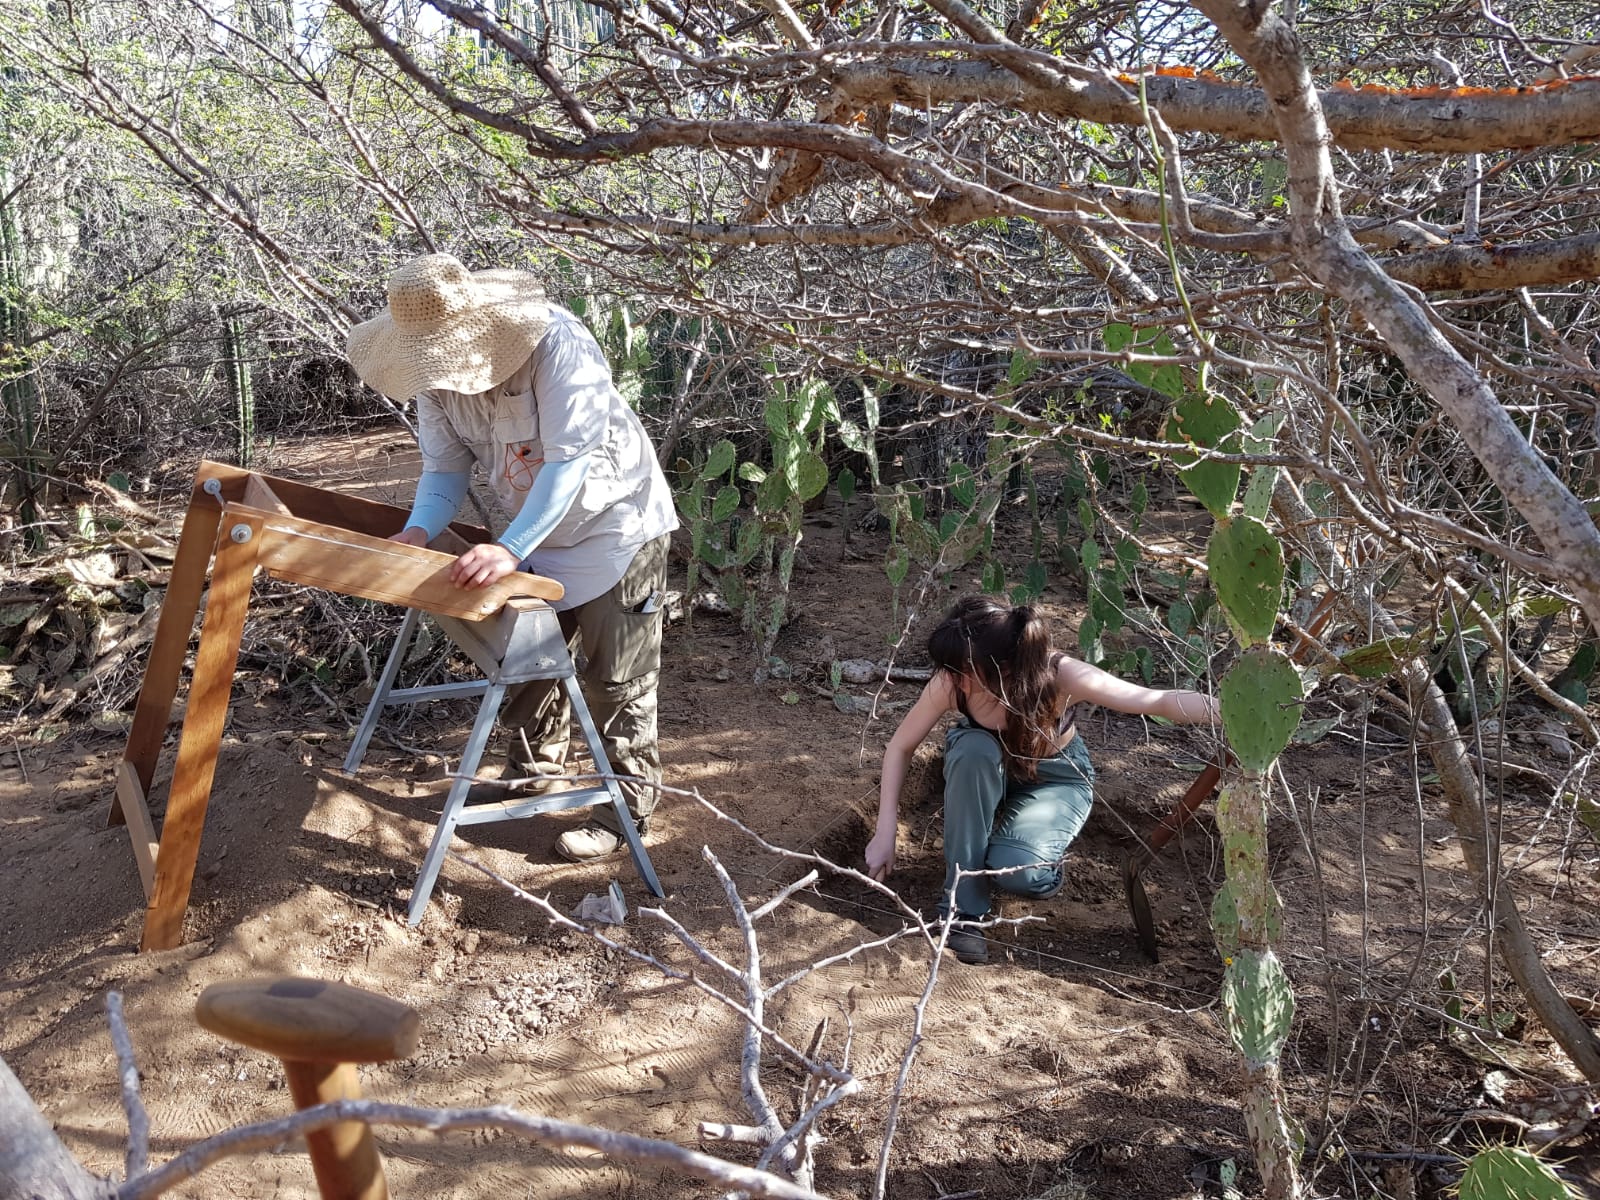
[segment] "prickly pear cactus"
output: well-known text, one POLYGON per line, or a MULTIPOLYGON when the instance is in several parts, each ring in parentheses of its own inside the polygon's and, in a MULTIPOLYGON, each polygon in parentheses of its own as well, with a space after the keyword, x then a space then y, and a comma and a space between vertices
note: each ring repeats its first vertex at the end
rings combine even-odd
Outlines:
MULTIPOLYGON (((1220 687, 1223 725, 1237 765, 1229 770, 1217 806, 1217 825, 1224 847, 1225 883, 1212 905, 1213 930, 1227 967, 1221 997, 1230 1037, 1245 1060, 1244 1116, 1267 1200, 1293 1200, 1301 1194, 1298 1165, 1304 1142, 1286 1100, 1277 1061, 1292 1023, 1294 1004, 1292 985, 1271 946, 1281 933, 1280 905, 1268 874, 1267 815, 1272 766, 1299 723, 1303 684, 1292 662, 1269 644, 1276 623, 1285 576, 1282 546, 1260 518, 1270 502, 1272 481, 1264 477, 1245 514, 1229 516, 1240 474, 1236 469, 1224 480, 1217 464, 1195 463, 1184 470, 1185 481, 1219 519, 1208 544, 1208 570, 1219 601, 1245 650, 1220 687)), ((1192 401, 1174 417, 1183 432, 1197 444, 1223 446, 1235 440, 1239 417, 1196 409, 1192 401), (1203 442, 1196 429, 1203 426, 1211 440, 1203 442)))
MULTIPOLYGON (((1203 391, 1189 393, 1175 408, 1167 433, 1172 440, 1189 442, 1198 447, 1234 452, 1238 450, 1237 438, 1233 436, 1242 422, 1239 413, 1226 398, 1203 391)), ((1216 518, 1226 518, 1237 491, 1242 471, 1240 464, 1209 461, 1195 462, 1193 455, 1175 454, 1174 459, 1187 486, 1216 518)))
POLYGON ((1214 896, 1210 911, 1212 928, 1219 955, 1226 961, 1237 954, 1240 944, 1239 918, 1230 883, 1225 881, 1214 896))
POLYGON ((1281 545, 1263 523, 1253 518, 1244 516, 1219 521, 1208 545, 1208 571, 1219 600, 1247 644, 1269 639, 1275 625, 1284 578, 1284 563, 1281 545))
MULTIPOLYGON (((1213 933, 1219 954, 1225 961, 1236 955, 1242 942, 1240 916, 1231 885, 1225 881, 1214 896, 1210 911, 1213 933)), ((1269 889, 1262 918, 1267 942, 1274 942, 1282 935, 1282 905, 1275 889, 1269 889)))
POLYGON ((1220 688, 1222 719, 1229 744, 1244 770, 1265 773, 1287 745, 1299 723, 1303 687, 1300 674, 1286 655, 1268 646, 1257 646, 1246 651, 1225 676, 1220 688))
POLYGON ((1222 989, 1222 999, 1230 1037, 1251 1068, 1276 1061, 1287 1038, 1293 1016, 1294 1002, 1292 987, 1275 953, 1271 950, 1240 948, 1227 967, 1222 989))
POLYGON ((1469 1160, 1459 1185, 1459 1200, 1573 1200, 1573 1193, 1543 1160, 1525 1149, 1509 1146, 1493 1146, 1480 1151, 1469 1160))

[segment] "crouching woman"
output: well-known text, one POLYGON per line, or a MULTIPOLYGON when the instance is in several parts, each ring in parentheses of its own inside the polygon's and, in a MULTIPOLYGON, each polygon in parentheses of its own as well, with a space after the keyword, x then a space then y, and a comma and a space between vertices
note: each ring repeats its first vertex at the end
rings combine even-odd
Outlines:
POLYGON ((1046 898, 1061 890, 1065 852, 1084 826, 1092 805, 1094 772, 1076 726, 1075 706, 1088 702, 1132 714, 1159 716, 1177 723, 1204 723, 1218 720, 1217 703, 1201 692, 1143 688, 1051 648, 1047 628, 1031 606, 1007 607, 985 596, 962 599, 929 635, 928 650, 935 673, 892 737, 884 755, 877 828, 864 853, 870 876, 882 881, 893 868, 900 793, 912 752, 948 712, 962 717, 946 734, 944 810, 945 886, 939 914, 946 916, 954 888, 955 921, 946 943, 963 962, 987 960, 986 942, 974 924, 989 914, 991 885, 1025 897, 1046 898), (956 877, 958 871, 986 871, 1000 874, 956 877))

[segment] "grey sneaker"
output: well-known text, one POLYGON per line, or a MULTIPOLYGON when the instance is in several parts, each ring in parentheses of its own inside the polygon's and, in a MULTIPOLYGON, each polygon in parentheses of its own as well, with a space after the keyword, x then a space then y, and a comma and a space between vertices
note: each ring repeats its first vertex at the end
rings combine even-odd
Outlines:
POLYGON ((624 840, 620 835, 596 824, 590 824, 565 832, 557 840, 556 851, 562 858, 579 863, 591 862, 606 858, 618 852, 624 846, 624 840))
POLYGON ((957 923, 951 927, 945 944, 961 962, 976 965, 985 964, 988 960, 987 942, 978 926, 965 923, 957 923))

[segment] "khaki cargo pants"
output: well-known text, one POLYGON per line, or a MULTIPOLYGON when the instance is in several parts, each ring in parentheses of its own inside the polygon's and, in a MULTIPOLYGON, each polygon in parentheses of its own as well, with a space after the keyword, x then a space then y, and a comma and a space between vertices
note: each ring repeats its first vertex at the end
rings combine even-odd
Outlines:
MULTIPOLYGON (((586 659, 581 675, 581 687, 614 773, 659 782, 661 775, 658 741, 657 697, 669 537, 664 535, 640 547, 619 583, 600 597, 559 614, 560 624, 576 663, 580 644, 586 659)), ((570 705, 558 680, 536 680, 510 689, 499 719, 508 733, 507 776, 525 777, 558 774, 564 770, 569 745, 570 705)), ((620 788, 641 832, 660 795, 655 788, 622 780, 620 788)), ((591 810, 591 820, 619 835, 613 808, 599 804, 591 810)))

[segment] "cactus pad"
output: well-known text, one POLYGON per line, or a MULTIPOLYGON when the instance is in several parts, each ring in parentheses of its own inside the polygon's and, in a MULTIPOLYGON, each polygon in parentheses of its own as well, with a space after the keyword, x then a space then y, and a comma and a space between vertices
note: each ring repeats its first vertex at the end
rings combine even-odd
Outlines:
POLYGON ((1250 1067, 1272 1062, 1278 1058, 1289 1031, 1294 1008, 1292 987, 1275 953, 1269 950, 1241 949, 1231 960, 1223 981, 1222 999, 1231 1038, 1250 1067))
POLYGON ((1468 1162, 1458 1188, 1459 1200, 1572 1200, 1574 1195, 1545 1162, 1525 1148, 1500 1145, 1479 1150, 1468 1162))
MULTIPOLYGON (((1242 422, 1239 413, 1226 398, 1203 391, 1189 394, 1175 408, 1166 433, 1170 440, 1187 442, 1204 449, 1217 449, 1231 453, 1238 451, 1238 439, 1234 435, 1242 422)), ((1173 456, 1185 483, 1210 512, 1219 519, 1226 517, 1237 491, 1242 471, 1240 464, 1209 461, 1196 462, 1194 455, 1179 453, 1173 456)))
POLYGON ((1224 882, 1215 895, 1211 907, 1211 918, 1212 928, 1219 955, 1225 959, 1235 956, 1239 950, 1240 938, 1239 917, 1230 884, 1224 882))
POLYGON ((1303 692, 1301 676, 1287 656, 1269 646, 1255 646, 1245 652, 1224 677, 1220 689, 1222 720, 1230 747, 1245 770, 1259 773, 1267 770, 1289 742, 1300 721, 1303 692))
POLYGON ((1228 615, 1247 641, 1264 641, 1270 638, 1276 619, 1284 578, 1284 562, 1280 542, 1262 522, 1249 516, 1219 521, 1209 541, 1207 559, 1210 578, 1219 599, 1228 615))

